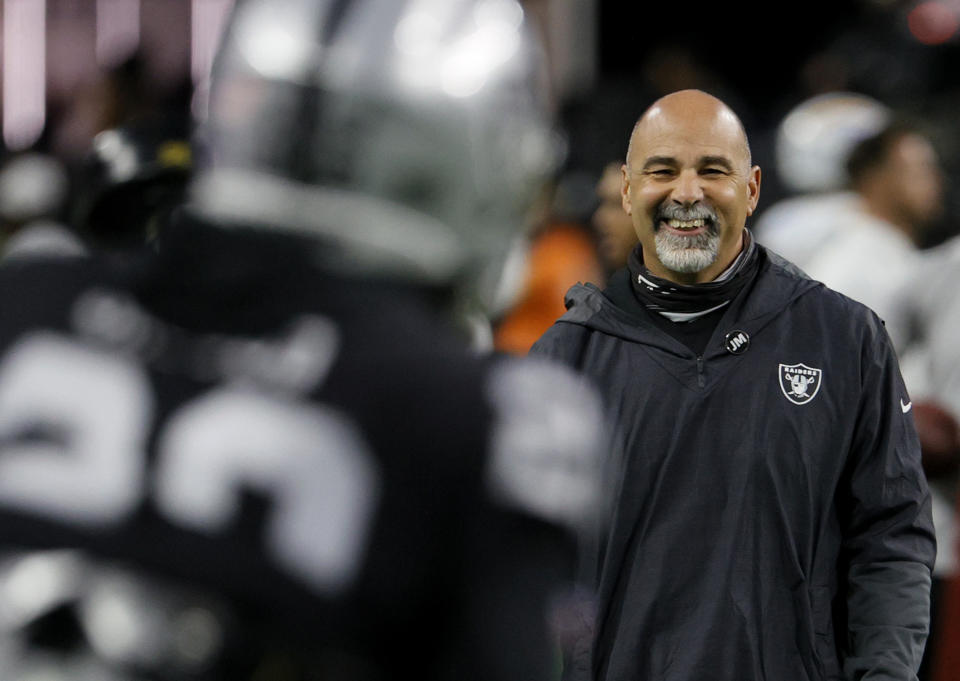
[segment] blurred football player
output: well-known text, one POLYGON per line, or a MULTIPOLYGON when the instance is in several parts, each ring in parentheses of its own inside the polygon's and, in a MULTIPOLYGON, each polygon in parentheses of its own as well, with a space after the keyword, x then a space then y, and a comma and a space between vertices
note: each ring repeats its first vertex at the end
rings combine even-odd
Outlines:
POLYGON ((890 121, 892 113, 885 105, 865 95, 848 92, 828 92, 803 101, 790 111, 777 128, 775 146, 777 174, 791 195, 760 212, 755 228, 758 240, 767 247, 804 269, 836 233, 835 225, 843 224, 859 211, 859 200, 850 188, 846 167, 847 156, 857 144, 879 133, 890 121))
POLYGON ((96 257, 53 265, 23 263, 0 270, 0 634, 0 679, 284 681, 306 679, 555 679, 559 657, 546 619, 552 596, 573 572, 576 543, 596 521, 603 464, 598 402, 577 378, 548 363, 479 355, 466 347, 447 312, 498 299, 499 270, 556 158, 554 137, 540 82, 536 46, 515 0, 446 0, 442 2, 253 0, 237 4, 215 67, 190 206, 169 228, 164 248, 132 267, 96 257))
POLYGON ((140 248, 147 244, 155 245, 174 208, 183 202, 193 163, 188 131, 175 120, 158 117, 145 117, 119 127, 102 131, 94 139, 81 164, 71 212, 71 223, 90 248, 114 252, 140 248))
POLYGON ((899 289, 906 285, 922 262, 919 247, 925 232, 942 211, 944 199, 944 186, 942 172, 933 141, 913 123, 894 121, 877 133, 856 145, 849 155, 847 165, 852 198, 849 210, 821 223, 829 226, 830 236, 805 263, 804 270, 813 278, 868 306, 886 321, 892 339, 898 345, 900 331, 891 321, 895 313, 895 298, 899 289))

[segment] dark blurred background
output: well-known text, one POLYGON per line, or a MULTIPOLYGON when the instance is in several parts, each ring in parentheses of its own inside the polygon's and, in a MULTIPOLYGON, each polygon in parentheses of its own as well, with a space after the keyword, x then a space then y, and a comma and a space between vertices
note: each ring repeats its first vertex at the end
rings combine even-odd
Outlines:
MULTIPOLYGON (((558 104, 570 138, 570 154, 562 177, 561 210, 574 219, 586 218, 592 209, 594 183, 605 163, 622 157, 633 121, 657 96, 682 87, 699 87, 726 99, 742 117, 750 134, 755 159, 764 170, 761 211, 789 192, 777 176, 772 149, 778 124, 792 107, 818 93, 847 90, 870 95, 896 110, 918 118, 929 127, 948 177, 947 209, 941 222, 927 237, 930 244, 955 232, 960 148, 955 112, 960 104, 960 0, 807 0, 803 2, 674 3, 626 2, 622 0, 524 0, 528 11, 538 17, 548 38, 558 104)), ((3 138, 6 155, 30 149, 48 152, 70 163, 86 152, 95 133, 151 114, 182 123, 189 121, 192 92, 205 81, 224 15, 234 0, 2 0, 3 138)))
POLYGON ((751 0, 739 3, 628 3, 600 0, 597 9, 596 79, 590 89, 570 98, 565 112, 574 141, 571 165, 597 174, 605 161, 622 155, 631 126, 641 110, 660 94, 684 87, 699 87, 726 99, 746 122, 756 162, 764 169, 760 211, 790 192, 777 177, 773 145, 778 124, 794 106, 820 93, 847 91, 870 95, 899 113, 922 123, 934 139, 948 177, 947 205, 942 222, 929 232, 928 243, 939 241, 956 231, 957 179, 960 174, 960 130, 956 113, 960 104, 960 3, 955 0, 814 0, 780 3, 751 0))

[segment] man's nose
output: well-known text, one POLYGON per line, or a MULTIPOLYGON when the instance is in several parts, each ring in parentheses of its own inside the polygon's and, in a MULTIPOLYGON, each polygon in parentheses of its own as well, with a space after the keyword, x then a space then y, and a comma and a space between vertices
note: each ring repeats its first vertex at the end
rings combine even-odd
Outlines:
POLYGON ((700 175, 693 169, 688 169, 680 172, 677 177, 675 185, 671 194, 671 198, 676 202, 683 205, 687 205, 692 204, 703 199, 704 195, 700 175))

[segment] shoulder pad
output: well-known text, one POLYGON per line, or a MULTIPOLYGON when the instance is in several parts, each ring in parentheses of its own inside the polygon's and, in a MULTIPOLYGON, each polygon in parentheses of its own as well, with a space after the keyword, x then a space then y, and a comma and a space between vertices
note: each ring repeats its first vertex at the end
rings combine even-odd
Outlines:
POLYGON ((586 381, 564 367, 542 359, 505 360, 498 363, 488 377, 487 395, 494 411, 494 427, 487 473, 488 490, 498 502, 553 522, 559 522, 580 529, 593 523, 599 510, 600 489, 606 468, 606 433, 600 397, 586 381))

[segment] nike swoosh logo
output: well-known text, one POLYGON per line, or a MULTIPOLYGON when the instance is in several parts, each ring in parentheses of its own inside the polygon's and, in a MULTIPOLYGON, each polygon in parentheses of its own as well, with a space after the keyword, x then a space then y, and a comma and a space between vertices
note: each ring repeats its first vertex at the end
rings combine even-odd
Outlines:
POLYGON ((900 403, 901 409, 904 414, 908 413, 911 410, 912 406, 912 401, 905 404, 901 398, 900 403))

